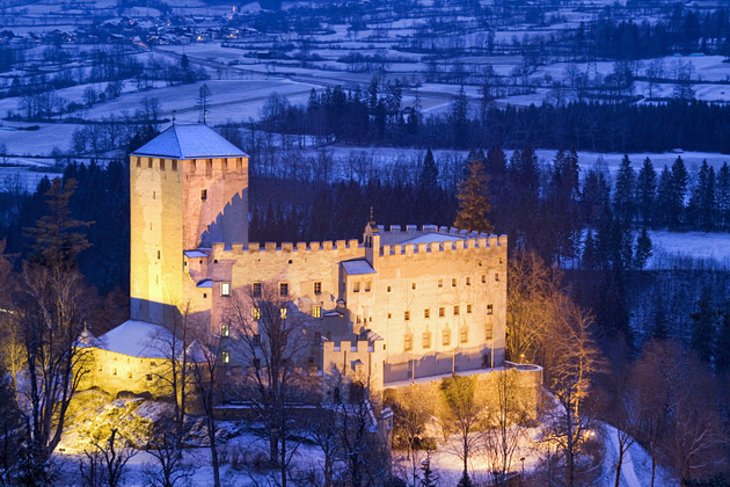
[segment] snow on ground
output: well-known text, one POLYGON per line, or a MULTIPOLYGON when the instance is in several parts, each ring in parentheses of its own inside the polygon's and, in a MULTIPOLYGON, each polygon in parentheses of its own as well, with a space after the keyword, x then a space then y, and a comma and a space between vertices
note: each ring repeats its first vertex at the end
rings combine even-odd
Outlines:
MULTIPOLYGON (((621 470, 620 487, 640 487, 649 485, 651 474, 651 458, 643 447, 632 439, 632 444, 624 453, 621 470)), ((605 449, 603 479, 606 485, 614 485, 615 473, 618 462, 619 452, 619 442, 617 428, 602 422, 603 435, 605 442, 605 449)), ((655 487, 669 487, 678 484, 664 467, 656 466, 655 487)))
POLYGON ((730 233, 712 232, 685 232, 653 231, 649 233, 653 243, 654 254, 650 259, 647 265, 649 268, 660 269, 672 268, 678 265, 680 261, 691 259, 705 263, 730 268, 730 233))

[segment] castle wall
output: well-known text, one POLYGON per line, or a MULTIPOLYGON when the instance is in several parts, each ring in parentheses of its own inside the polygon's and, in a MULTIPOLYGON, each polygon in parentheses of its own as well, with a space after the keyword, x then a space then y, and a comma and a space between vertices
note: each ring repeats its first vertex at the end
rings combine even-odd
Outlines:
POLYGON ((367 327, 385 339, 387 349, 385 382, 407 379, 415 373, 417 377, 448 372, 500 365, 503 360, 505 343, 507 238, 503 236, 416 244, 384 245, 373 261, 377 274, 347 276, 345 298, 357 332, 358 326, 367 327))
POLYGON ((125 391, 137 394, 149 393, 156 397, 170 395, 170 388, 168 383, 161 379, 169 370, 169 365, 165 359, 146 358, 130 356, 95 347, 90 349, 90 360, 86 364, 88 370, 80 386, 81 390, 94 386, 98 387, 112 395, 116 395, 120 392, 125 391))
POLYGON ((383 389, 383 381, 385 350, 385 343, 381 340, 371 342, 363 340, 355 342, 345 341, 339 342, 329 341, 323 342, 323 366, 325 394, 343 379, 347 379, 347 382, 357 382, 368 387, 372 393, 380 393, 383 389))
POLYGON ((130 251, 131 255, 130 278, 130 313, 132 318, 157 323, 162 323, 172 318, 182 295, 182 246, 184 224, 182 208, 183 184, 184 177, 180 161, 174 166, 173 160, 148 157, 130 156, 130 232, 131 238, 130 251))

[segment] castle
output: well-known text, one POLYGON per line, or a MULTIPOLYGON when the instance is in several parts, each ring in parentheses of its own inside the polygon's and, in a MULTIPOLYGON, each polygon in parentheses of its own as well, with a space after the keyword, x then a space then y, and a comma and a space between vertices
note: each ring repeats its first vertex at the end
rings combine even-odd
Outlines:
MULTIPOLYGON (((506 303, 507 238, 427 225, 385 228, 368 221, 361 240, 296 243, 253 243, 248 241, 248 155, 205 125, 173 125, 130 155, 131 258, 130 319, 98 338, 96 381, 113 391, 146 391, 154 373, 166 356, 162 349, 175 321, 183 314, 203 319, 212 334, 226 337, 230 333, 226 309, 238 292, 269 286, 291 305, 293 311, 319 339, 310 359, 310 367, 323 377, 333 371, 362 380, 373 392, 456 373, 479 373, 504 366, 506 303)), ((220 359, 233 368, 236 364, 224 350, 220 359)))

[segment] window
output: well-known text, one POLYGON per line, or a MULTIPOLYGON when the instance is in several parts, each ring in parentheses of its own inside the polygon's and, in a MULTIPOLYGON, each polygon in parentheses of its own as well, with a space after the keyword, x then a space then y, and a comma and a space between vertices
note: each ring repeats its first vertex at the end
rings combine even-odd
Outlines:
POLYGON ((319 305, 314 305, 312 309, 312 316, 315 318, 321 318, 321 306, 319 305))
POLYGON ((200 193, 200 197, 203 201, 207 200, 207 189, 202 189, 200 193))
POLYGON ((484 285, 486 282, 486 275, 482 275, 481 277, 481 281, 484 285))
POLYGON ((157 259, 160 260, 161 258, 161 252, 159 249, 157 252, 157 259))
POLYGON ((230 361, 230 355, 229 351, 222 351, 221 356, 221 360, 223 364, 228 364, 230 361))
POLYGON ((177 163, 178 161, 173 159, 172 161, 171 159, 171 167, 172 171, 177 171, 178 167, 177 168, 177 163))
POLYGON ((148 381, 152 381, 153 377, 152 374, 146 374, 146 380, 148 381))
POLYGON ((391 291, 391 286, 387 286, 387 292, 390 293, 391 291))
POLYGON ((492 315, 493 313, 493 306, 492 304, 488 304, 486 308, 486 311, 487 315, 492 315))
POLYGON ((430 318, 430 309, 426 308, 425 310, 424 308, 424 318, 426 318, 426 319, 430 318))
POLYGON ((486 340, 491 340, 493 337, 493 324, 489 323, 488 323, 485 328, 485 336, 486 340))
POLYGON ((211 159, 207 159, 209 160, 206 160, 206 176, 211 176, 212 174, 213 166, 213 162, 211 159))
POLYGON ((438 282, 438 287, 441 288, 443 287, 443 279, 439 279, 438 282))
POLYGON ((136 163, 136 167, 141 167, 141 158, 137 158, 136 163))
POLYGON ((117 376, 117 370, 115 367, 113 370, 113 375, 116 376, 117 376))
POLYGON ((257 321, 261 319, 261 313, 260 308, 256 307, 252 308, 252 318, 257 321))
POLYGON ((404 337, 404 351, 407 352, 411 351, 413 346, 413 339, 412 334, 408 333, 406 333, 404 337))
POLYGON ((409 321, 410 319, 410 312, 408 311, 404 311, 404 319, 405 321, 409 321))
POLYGON ((318 295, 322 293, 322 283, 318 281, 319 282, 314 282, 314 294, 318 295))
POLYGON ((466 343, 468 340, 468 329, 467 327, 463 327, 460 329, 460 333, 459 340, 460 338, 460 343, 466 343))
POLYGON ((453 314, 454 316, 458 316, 460 314, 460 310, 458 305, 455 305, 453 308, 453 314))
POLYGON ((439 307, 439 317, 445 317, 445 307, 439 307))
POLYGON ((412 284, 412 289, 415 290, 416 288, 416 284, 414 281, 412 284))
POLYGON ((159 164, 160 170, 163 171, 165 170, 165 159, 160 159, 159 164))
POLYGON ((472 306, 471 304, 467 304, 466 310, 467 314, 471 314, 472 312, 472 306))
POLYGON ((132 372, 128 372, 127 374, 127 378, 130 379, 132 379, 132 372))
POLYGON ((241 171, 243 167, 243 163, 242 159, 238 158, 236 162, 237 164, 237 170, 240 171, 241 171))
POLYGON ((392 313, 388 313, 387 316, 388 319, 391 319, 392 317, 392 313))
POLYGON ((457 285, 457 279, 453 278, 452 279, 452 287, 456 287, 457 285))
POLYGON ((371 288, 371 281, 366 281, 365 283, 365 287, 364 291, 366 292, 370 292, 371 288))
POLYGON ((360 291, 360 282, 354 282, 353 285, 353 292, 357 293, 358 292, 360 291))
POLYGON ((288 296, 289 294, 289 287, 288 283, 280 283, 279 286, 279 292, 280 296, 288 296))
POLYGON ((230 332, 229 325, 230 324, 225 323, 221 324, 221 329, 220 336, 223 337, 228 337, 230 336, 230 332))
POLYGON ((149 158, 147 159, 148 163, 148 168, 152 168, 153 166, 153 162, 152 158, 149 158))
POLYGON ((262 284, 259 282, 254 282, 252 285, 252 291, 253 297, 261 297, 262 295, 262 284))
POLYGON ((495 281, 499 281, 500 280, 499 277, 499 273, 495 273, 495 281))
POLYGON ((285 307, 281 307, 280 310, 280 318, 283 320, 287 319, 287 308, 285 307))
POLYGON ((444 329, 442 332, 442 345, 445 346, 450 346, 451 340, 451 333, 450 329, 444 329))
POLYGON ((430 349, 431 347, 431 336, 432 338, 431 332, 427 331, 422 334, 422 348, 425 349, 430 349))
POLYGON ((230 286, 230 282, 222 282, 220 285, 220 290, 221 296, 230 296, 230 290, 231 292, 230 286))

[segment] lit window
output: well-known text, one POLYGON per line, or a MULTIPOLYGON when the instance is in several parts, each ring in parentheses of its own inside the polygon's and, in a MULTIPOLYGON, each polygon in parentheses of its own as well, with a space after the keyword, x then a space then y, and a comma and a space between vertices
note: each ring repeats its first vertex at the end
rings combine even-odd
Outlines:
POLYGON ((442 333, 442 345, 445 346, 450 346, 451 338, 451 331, 448 329, 444 329, 442 333))
POLYGON ((225 323, 224 322, 221 326, 221 331, 220 336, 223 337, 229 337, 230 335, 230 333, 229 324, 225 323))
POLYGON ((317 295, 322 293, 322 283, 320 282, 315 282, 314 285, 314 294, 318 294, 317 295))
POLYGON ((287 318, 287 308, 285 307, 281 307, 280 310, 280 317, 283 321, 284 320, 287 318))
POLYGON ((439 317, 445 317, 445 307, 439 307, 439 317))
POLYGON ((288 296, 289 294, 289 287, 288 283, 280 283, 279 286, 279 292, 280 296, 288 296))
POLYGON ((257 321, 261 319, 261 315, 260 308, 256 307, 255 306, 252 310, 252 318, 257 321))
POLYGON ((254 282, 252 285, 252 291, 253 297, 261 297, 262 295, 262 284, 259 282, 254 282))
POLYGON ((200 196, 201 200, 207 200, 207 189, 202 189, 200 193, 200 196))
POLYGON ((462 327, 460 330, 460 343, 466 343, 468 340, 468 328, 466 327, 462 327))
POLYGON ((424 332, 422 335, 422 348, 425 349, 430 349, 431 347, 431 332, 424 332))
POLYGON ((230 353, 227 351, 222 351, 221 356, 221 360, 223 364, 228 364, 230 361, 230 353))
POLYGON ((473 313, 472 312, 472 306, 471 304, 467 304, 466 310, 467 314, 473 313))
POLYGON ((411 334, 407 332, 404 337, 404 351, 407 352, 411 351, 413 346, 412 341, 413 343, 413 338, 411 334))
POLYGON ((424 308, 424 318, 426 318, 426 319, 430 318, 430 309, 426 308, 425 310, 424 308))
POLYGON ((494 310, 493 311, 493 306, 492 304, 488 304, 486 310, 487 315, 492 315, 494 310))
POLYGON ((312 311, 312 316, 315 318, 320 318, 321 316, 321 306, 317 305, 314 305, 312 311))
POLYGON ((230 296, 230 282, 222 282, 220 286, 221 297, 222 296, 230 296))
POLYGON ((404 319, 405 321, 409 321, 410 319, 410 312, 408 311, 404 311, 404 319))
POLYGON ((454 316, 458 316, 460 314, 460 310, 458 305, 457 305, 453 307, 453 314, 454 316))

